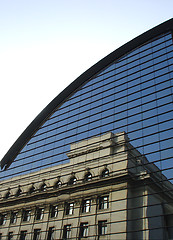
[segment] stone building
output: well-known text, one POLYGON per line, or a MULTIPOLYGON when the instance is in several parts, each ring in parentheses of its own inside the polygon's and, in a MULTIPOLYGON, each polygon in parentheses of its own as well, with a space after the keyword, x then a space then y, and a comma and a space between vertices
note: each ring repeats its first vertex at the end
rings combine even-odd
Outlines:
MULTIPOLYGON (((30 124, 12 146, 1 161, 0 182, 0 217, 0 235, 3 240, 18 240, 95 239, 113 240, 120 239, 158 239, 173 239, 172 204, 173 162, 173 122, 173 19, 170 19, 137 37, 114 51, 94 65, 81 75, 48 104, 45 108, 30 124)), ((67 72, 69 64, 67 60, 67 72)))
POLYGON ((1 198, 0 202, 1 224, 0 229, 1 239, 45 239, 49 240, 58 239, 118 239, 167 239, 168 234, 172 234, 171 229, 167 228, 172 225, 173 203, 172 205, 173 194, 173 185, 162 175, 157 167, 151 163, 132 146, 125 132, 115 134, 109 133, 72 144, 68 156, 71 162, 40 170, 29 174, 17 176, 9 180, 1 181, 1 198), (163 197, 163 189, 166 191, 163 197), (160 184, 161 180, 164 184, 160 184))

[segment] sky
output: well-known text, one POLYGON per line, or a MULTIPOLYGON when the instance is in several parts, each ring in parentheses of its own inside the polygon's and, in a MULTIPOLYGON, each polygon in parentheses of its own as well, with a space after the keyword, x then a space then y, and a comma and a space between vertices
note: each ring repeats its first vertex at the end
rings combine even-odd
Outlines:
POLYGON ((132 39, 155 26, 173 17, 173 0, 101 0, 0 0, 0 106, 1 110, 0 125, 0 158, 1 160, 11 146, 31 122, 46 106, 52 100, 66 87, 80 75, 90 67, 108 54, 132 39))

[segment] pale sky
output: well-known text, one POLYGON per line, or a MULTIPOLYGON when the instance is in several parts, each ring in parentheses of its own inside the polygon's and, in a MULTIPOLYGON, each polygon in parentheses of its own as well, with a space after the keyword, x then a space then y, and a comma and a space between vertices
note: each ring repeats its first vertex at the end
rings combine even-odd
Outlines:
POLYGON ((1 110, 0 127, 0 160, 2 158, 14 142, 30 123, 52 99, 58 95, 61 91, 86 70, 102 58, 130 40, 157 25, 173 17, 173 0, 70 0, 0 0, 0 90, 0 106, 1 110))

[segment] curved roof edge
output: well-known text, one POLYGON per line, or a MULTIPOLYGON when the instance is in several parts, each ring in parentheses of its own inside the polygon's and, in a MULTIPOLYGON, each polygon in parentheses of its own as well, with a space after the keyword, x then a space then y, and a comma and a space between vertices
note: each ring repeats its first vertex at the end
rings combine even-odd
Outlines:
POLYGON ((117 59, 125 54, 155 37, 159 35, 169 31, 173 31, 173 17, 171 19, 151 29, 135 38, 114 51, 102 59, 82 74, 68 86, 56 97, 43 109, 40 113, 30 124, 19 137, 5 155, 1 161, 1 169, 7 169, 11 164, 17 155, 24 146, 29 140, 36 131, 58 106, 78 88, 90 78, 97 73, 117 59))

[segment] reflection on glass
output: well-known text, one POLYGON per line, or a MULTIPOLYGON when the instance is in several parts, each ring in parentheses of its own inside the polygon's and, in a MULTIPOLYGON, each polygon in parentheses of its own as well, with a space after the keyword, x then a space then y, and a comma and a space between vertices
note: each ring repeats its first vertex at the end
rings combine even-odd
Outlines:
MULTIPOLYGON (((159 37, 130 52, 106 68, 87 82, 59 107, 39 129, 22 150, 5 174, 1 171, 1 179, 5 178, 38 170, 44 168, 68 162, 69 160, 66 154, 70 149, 70 144, 85 139, 111 131, 112 133, 126 131, 133 145, 146 155, 149 160, 154 161, 155 156, 159 162, 166 158, 172 158, 172 154, 169 148, 171 147, 172 129, 171 121, 172 117, 172 88, 171 84, 173 83, 171 69, 172 60, 168 61, 173 57, 173 47, 170 33, 159 37)), ((163 170, 168 166, 162 165, 163 170)), ((166 176, 171 177, 167 175, 168 171, 165 171, 166 176)))

